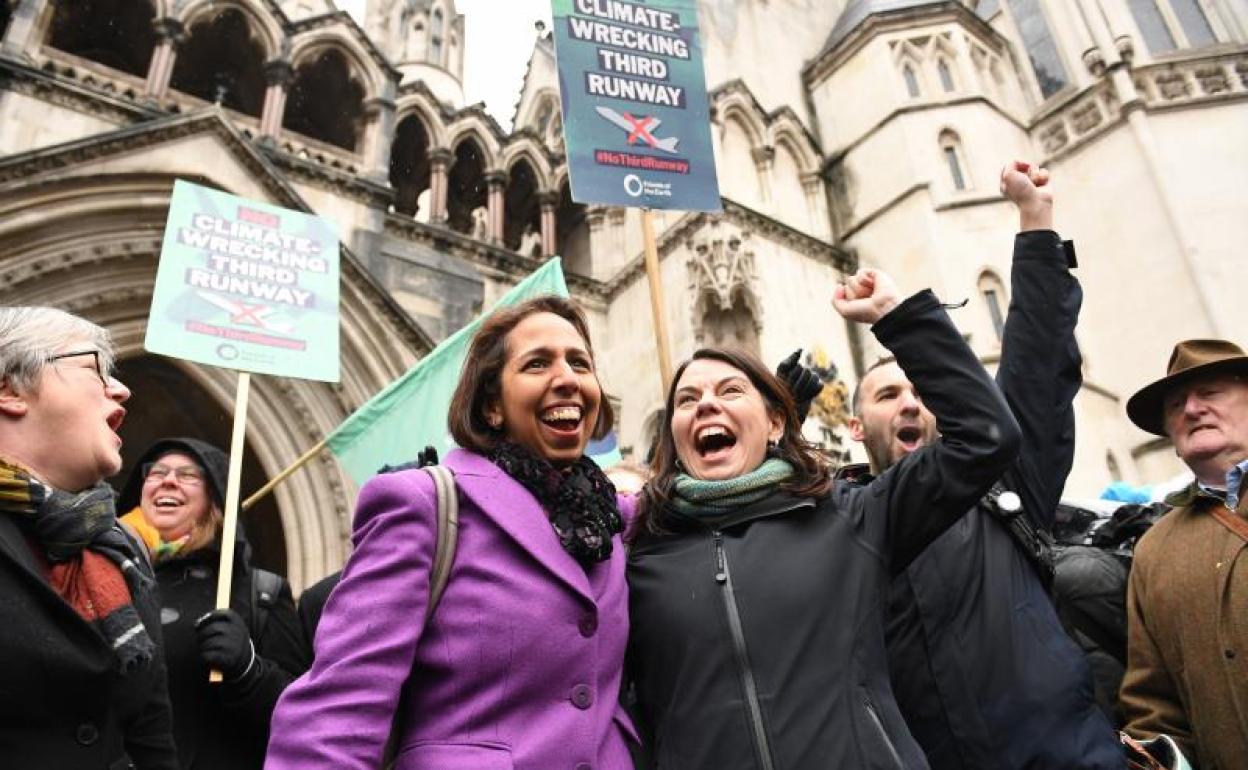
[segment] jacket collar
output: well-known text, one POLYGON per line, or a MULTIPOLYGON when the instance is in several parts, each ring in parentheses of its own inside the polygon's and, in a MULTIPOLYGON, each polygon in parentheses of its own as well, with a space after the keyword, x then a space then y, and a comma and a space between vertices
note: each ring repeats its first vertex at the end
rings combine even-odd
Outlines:
MULTIPOLYGON (((562 547, 545 511, 529 491, 484 456, 462 449, 450 452, 443 463, 455 473, 457 486, 463 496, 469 498, 483 514, 492 520, 548 570, 574 590, 593 602, 594 596, 586 570, 562 547)), ((622 547, 617 536, 614 548, 622 547)))
POLYGON ((786 492, 775 492, 767 497, 724 515, 713 517, 694 516, 680 512, 671 507, 666 508, 671 521, 679 530, 685 530, 701 528, 709 530, 721 530, 757 520, 776 516, 805 508, 814 508, 818 502, 813 497, 799 497, 786 492))

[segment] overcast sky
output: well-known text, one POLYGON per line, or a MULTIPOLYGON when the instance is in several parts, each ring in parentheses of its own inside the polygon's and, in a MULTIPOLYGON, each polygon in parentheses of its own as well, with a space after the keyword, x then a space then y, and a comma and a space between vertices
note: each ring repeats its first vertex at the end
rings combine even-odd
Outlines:
MULTIPOLYGON (((540 19, 550 26, 551 0, 457 0, 455 8, 466 17, 466 44, 465 77, 466 105, 484 100, 488 110, 504 128, 509 128, 528 59, 536 37, 533 24, 540 19)), ((365 0, 335 0, 337 6, 349 12, 363 25, 365 0)))

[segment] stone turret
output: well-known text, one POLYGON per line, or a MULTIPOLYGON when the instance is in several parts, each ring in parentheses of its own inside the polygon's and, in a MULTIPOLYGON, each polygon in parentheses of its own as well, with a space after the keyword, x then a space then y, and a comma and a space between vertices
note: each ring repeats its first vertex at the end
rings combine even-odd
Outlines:
POLYGON ((455 0, 367 0, 364 26, 368 34, 403 75, 403 84, 421 81, 442 101, 456 108, 464 105, 463 76, 465 37, 465 17, 456 10, 455 0))

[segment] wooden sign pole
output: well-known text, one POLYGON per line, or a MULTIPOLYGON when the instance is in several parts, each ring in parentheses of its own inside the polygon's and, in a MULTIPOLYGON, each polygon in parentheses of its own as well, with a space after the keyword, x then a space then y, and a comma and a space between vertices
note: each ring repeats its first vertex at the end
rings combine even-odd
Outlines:
POLYGON ((669 338, 664 309, 665 306, 660 277, 658 255, 652 212, 649 208, 641 209, 645 260, 658 354, 663 396, 665 397, 672 380, 672 368, 669 338))
MULTIPOLYGON (((220 562, 218 574, 216 609, 226 609, 230 607, 231 589, 241 481, 241 467, 245 446, 246 419, 250 385, 250 373, 240 371, 235 402, 234 421, 231 441, 220 562)), ((213 669, 209 675, 209 682, 220 683, 223 679, 221 671, 213 669)))

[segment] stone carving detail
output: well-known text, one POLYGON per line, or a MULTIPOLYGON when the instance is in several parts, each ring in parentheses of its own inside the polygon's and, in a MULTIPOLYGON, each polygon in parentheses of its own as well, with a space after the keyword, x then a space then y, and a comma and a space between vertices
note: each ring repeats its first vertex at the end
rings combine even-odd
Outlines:
POLYGON ((1069 142, 1069 136, 1066 128, 1064 124, 1060 122, 1056 122, 1042 130, 1040 135, 1040 139, 1042 146, 1046 152, 1051 154, 1059 150, 1069 142))
POLYGON ((1226 72, 1220 67, 1197 68, 1195 75, 1203 92, 1210 95, 1221 93, 1230 90, 1231 86, 1226 72))
POLYGON ((750 234, 724 222, 723 217, 712 217, 706 226, 686 242, 692 254, 687 262, 691 293, 697 298, 694 304, 694 335, 701 341, 704 337, 707 311, 731 312, 735 309, 745 309, 751 314, 755 332, 761 329, 761 309, 756 290, 757 276, 753 251, 747 247, 750 234))
POLYGON ((1103 117, 1099 105, 1094 101, 1090 101, 1075 109, 1071 115, 1072 124, 1077 132, 1081 134, 1086 132, 1094 128, 1102 123, 1103 117))
POLYGON ((1162 97, 1167 100, 1172 100, 1187 97, 1191 95, 1190 85, 1182 72, 1167 72, 1158 74, 1155 78, 1155 82, 1162 97))
POLYGON ((1248 89, 1248 60, 1237 64, 1235 68, 1236 72, 1238 75, 1243 88, 1248 89))

